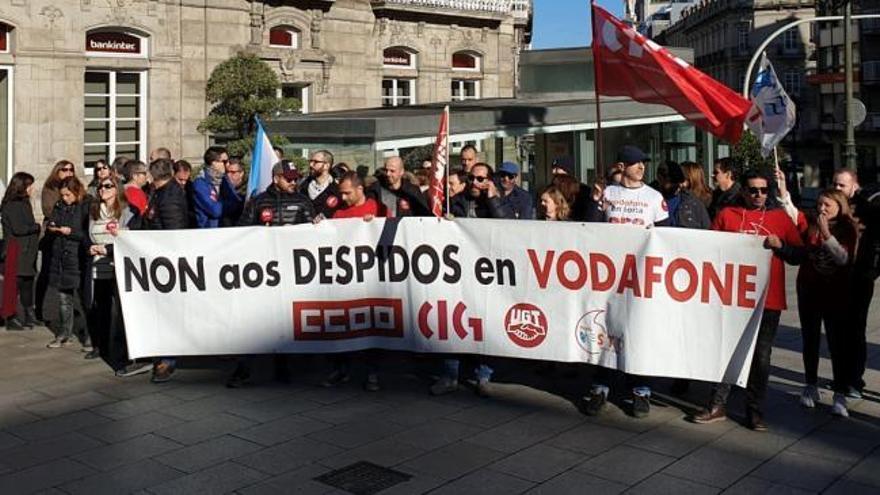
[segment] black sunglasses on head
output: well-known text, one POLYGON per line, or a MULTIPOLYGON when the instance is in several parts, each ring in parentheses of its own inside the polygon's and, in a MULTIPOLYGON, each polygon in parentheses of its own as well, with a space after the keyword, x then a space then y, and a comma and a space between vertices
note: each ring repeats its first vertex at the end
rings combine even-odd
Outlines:
POLYGON ((60 171, 67 172, 73 172, 74 170, 74 168, 72 167, 64 167, 60 169, 60 171))

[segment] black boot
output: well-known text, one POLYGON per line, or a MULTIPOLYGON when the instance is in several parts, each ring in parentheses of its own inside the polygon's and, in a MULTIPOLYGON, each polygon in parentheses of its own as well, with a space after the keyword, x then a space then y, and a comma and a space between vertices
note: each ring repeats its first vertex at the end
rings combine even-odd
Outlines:
POLYGON ((6 327, 7 331, 18 331, 25 330, 25 328, 17 316, 12 316, 6 320, 6 327))
POLYGON ((24 327, 31 329, 40 323, 37 318, 34 308, 26 308, 25 312, 25 316, 24 327))

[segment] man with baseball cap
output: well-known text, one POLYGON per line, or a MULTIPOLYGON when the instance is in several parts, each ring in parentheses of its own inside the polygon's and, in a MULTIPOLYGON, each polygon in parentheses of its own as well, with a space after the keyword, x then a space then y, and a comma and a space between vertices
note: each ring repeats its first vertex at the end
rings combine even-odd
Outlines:
MULTIPOLYGON (((620 184, 607 185, 597 199, 607 222, 637 227, 646 228, 656 225, 668 225, 668 209, 662 195, 644 183, 645 162, 650 158, 635 146, 628 145, 623 147, 618 151, 617 161, 623 164, 623 172, 620 184)), ((609 390, 610 370, 606 368, 599 368, 595 376, 589 395, 585 397, 584 412, 588 415, 594 416, 600 413, 607 400, 609 390)), ((638 419, 649 415, 651 390, 644 377, 633 375, 626 375, 628 385, 632 387, 632 415, 638 419)))
POLYGON ((515 218, 520 219, 534 219, 534 214, 532 200, 530 194, 515 183, 519 174, 519 169, 518 165, 512 162, 506 161, 500 165, 495 174, 499 181, 501 201, 509 210, 513 212, 515 218))
MULTIPOLYGON (((272 182, 266 190, 249 201, 239 221, 239 226, 252 226, 257 225, 274 226, 293 225, 313 222, 316 216, 312 201, 306 196, 297 191, 297 182, 301 175, 290 160, 281 160, 272 167, 272 182)), ((243 358, 238 361, 237 367, 227 382, 227 387, 238 388, 246 384, 250 378, 251 362, 252 358, 243 358)), ((278 381, 289 382, 289 368, 285 355, 275 355, 275 375, 278 381)))

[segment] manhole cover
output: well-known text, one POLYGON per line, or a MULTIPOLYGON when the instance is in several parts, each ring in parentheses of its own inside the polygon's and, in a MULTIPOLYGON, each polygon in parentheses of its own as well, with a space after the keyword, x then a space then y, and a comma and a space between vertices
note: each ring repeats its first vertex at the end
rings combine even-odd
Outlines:
POLYGON ((402 482, 408 481, 412 476, 407 474, 364 461, 356 463, 330 472, 314 478, 317 481, 356 495, 373 495, 402 482))

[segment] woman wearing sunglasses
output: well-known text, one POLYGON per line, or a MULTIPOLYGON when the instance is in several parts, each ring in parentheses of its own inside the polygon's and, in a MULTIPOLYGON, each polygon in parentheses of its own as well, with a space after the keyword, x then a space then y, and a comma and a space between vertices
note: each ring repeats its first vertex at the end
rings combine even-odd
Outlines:
POLYGON ((95 162, 94 169, 94 175, 92 180, 87 187, 87 195, 96 200, 99 200, 98 188, 102 182, 111 176, 111 171, 110 166, 105 159, 100 159, 95 162))
POLYGON ((125 334, 114 269, 113 244, 120 230, 136 228, 139 221, 137 209, 126 202, 124 194, 119 192, 119 184, 114 177, 108 177, 101 181, 97 188, 99 200, 92 203, 89 212, 87 244, 88 250, 85 298, 88 313, 90 333, 95 352, 91 357, 101 356, 119 376, 128 376, 139 370, 149 371, 150 367, 146 365, 129 365, 125 334))

